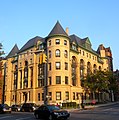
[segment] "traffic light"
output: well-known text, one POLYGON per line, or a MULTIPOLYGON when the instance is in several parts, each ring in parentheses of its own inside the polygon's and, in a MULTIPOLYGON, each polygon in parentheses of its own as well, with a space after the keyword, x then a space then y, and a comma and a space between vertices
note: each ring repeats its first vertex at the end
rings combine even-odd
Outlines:
POLYGON ((42 64, 43 62, 43 54, 40 54, 39 59, 39 63, 42 64))
POLYGON ((42 54, 43 59, 42 63, 47 63, 47 57, 45 53, 42 54))

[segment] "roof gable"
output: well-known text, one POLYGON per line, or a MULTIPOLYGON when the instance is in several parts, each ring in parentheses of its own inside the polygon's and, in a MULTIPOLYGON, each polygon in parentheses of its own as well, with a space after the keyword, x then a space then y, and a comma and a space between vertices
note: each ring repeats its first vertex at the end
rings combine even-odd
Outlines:
POLYGON ((91 50, 92 49, 91 46, 92 46, 90 41, 88 37, 87 37, 83 39, 82 40, 82 46, 86 48, 87 49, 91 50))
POLYGON ((81 38, 80 38, 74 34, 72 35, 70 35, 71 42, 74 42, 79 45, 81 44, 81 38))
POLYGON ((16 43, 10 52, 7 56, 6 58, 8 58, 12 57, 16 54, 17 54, 19 50, 17 45, 16 46, 16 43))

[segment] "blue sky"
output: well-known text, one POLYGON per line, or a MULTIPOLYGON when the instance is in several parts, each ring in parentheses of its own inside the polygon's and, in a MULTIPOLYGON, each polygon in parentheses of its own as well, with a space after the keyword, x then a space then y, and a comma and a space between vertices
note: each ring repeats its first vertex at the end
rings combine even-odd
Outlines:
POLYGON ((5 53, 8 54, 15 44, 17 44, 20 49, 29 39, 30 39, 36 36, 46 37, 52 29, 57 21, 58 19, 64 30, 67 26, 69 29, 69 34, 75 34, 80 37, 82 38, 89 37, 90 40, 92 44, 92 48, 96 51, 98 47, 101 43, 102 44, 106 47, 110 47, 112 51, 113 57, 114 70, 119 69, 119 52, 118 54, 119 42, 118 38, 119 32, 119 0, 0 0, 0 42, 2 42, 5 53))

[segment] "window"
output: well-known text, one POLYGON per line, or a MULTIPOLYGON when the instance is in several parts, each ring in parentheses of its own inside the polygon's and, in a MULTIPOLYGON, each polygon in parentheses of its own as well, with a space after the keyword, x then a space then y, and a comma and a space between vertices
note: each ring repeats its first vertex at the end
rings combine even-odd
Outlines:
POLYGON ((20 66, 21 68, 22 64, 20 61, 20 66))
POLYGON ((79 93, 76 93, 76 99, 79 100, 79 93))
POLYGON ((22 88, 22 70, 18 71, 20 72, 20 88, 22 88))
POLYGON ((30 85, 32 89, 33 86, 33 67, 31 67, 30 70, 30 79, 31 77, 30 85))
POLYGON ((31 48, 30 54, 33 54, 33 50, 31 48))
POLYGON ((38 76, 43 76, 44 74, 44 67, 43 69, 42 64, 39 64, 38 67, 38 76))
POLYGON ((60 39, 56 39, 56 45, 60 44, 60 39))
POLYGON ((42 93, 42 101, 44 101, 44 93, 42 93))
POLYGON ((72 44, 72 49, 76 51, 77 51, 77 49, 76 45, 72 44))
POLYGON ((49 63, 49 70, 51 70, 51 63, 49 63))
POLYGON ((94 57, 93 55, 93 59, 94 61, 94 57))
POLYGON ((65 84, 68 84, 68 76, 65 76, 65 84))
POLYGON ((75 100, 75 92, 73 92, 73 100, 75 100))
POLYGON ((89 54, 89 58, 91 58, 91 54, 89 54))
POLYGON ((56 92, 56 100, 61 100, 61 92, 56 92))
POLYGON ((30 60, 30 64, 32 64, 32 57, 30 60))
POLYGON ((67 58, 68 57, 68 53, 66 49, 64 52, 64 57, 67 58))
POLYGON ((40 93, 38 93, 38 101, 40 101, 40 93))
POLYGON ((64 45, 67 45, 67 40, 64 40, 64 45))
POLYGON ((21 57, 19 58, 22 58, 22 54, 18 55, 21 57))
POLYGON ((81 49, 79 53, 81 54, 81 49))
POLYGON ((40 87, 44 86, 44 79, 38 79, 38 87, 40 87))
POLYGON ((68 64, 69 63, 65 62, 65 70, 68 70, 68 64))
POLYGON ((60 66, 60 62, 56 62, 56 70, 59 70, 61 65, 60 66))
POLYGON ((88 54, 87 52, 87 56, 88 58, 88 54))
POLYGON ((49 100, 52 100, 52 92, 49 92, 48 97, 49 95, 49 100))
POLYGON ((69 100, 69 92, 67 90, 65 93, 66 100, 69 100))
POLYGON ((51 46, 51 40, 49 40, 49 46, 51 46))
POLYGON ((83 50, 83 52, 83 57, 85 54, 83 50))
POLYGON ((51 77, 49 77, 49 85, 51 85, 52 84, 51 77))
POLYGON ((49 49, 49 58, 51 58, 51 51, 49 49))
POLYGON ((55 52, 55 56, 58 57, 60 57, 60 50, 58 48, 55 52))
POLYGON ((61 76, 56 76, 56 84, 61 84, 61 76))

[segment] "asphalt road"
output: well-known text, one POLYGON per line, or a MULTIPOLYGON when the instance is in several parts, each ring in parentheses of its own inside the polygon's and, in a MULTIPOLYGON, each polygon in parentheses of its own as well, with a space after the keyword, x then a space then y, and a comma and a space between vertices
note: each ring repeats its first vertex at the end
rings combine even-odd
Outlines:
MULTIPOLYGON (((70 120, 119 120, 119 103, 115 103, 117 104, 109 105, 104 107, 100 107, 92 109, 86 110, 76 111, 72 111, 71 114, 70 120)), ((11 114, 7 113, 9 114, 0 114, 0 120, 37 120, 34 117, 33 113, 27 112, 12 112, 11 114)))
POLYGON ((116 104, 105 106, 92 109, 79 111, 78 113, 78 111, 74 112, 71 113, 71 117, 70 120, 119 120, 119 103, 116 103, 116 104))

